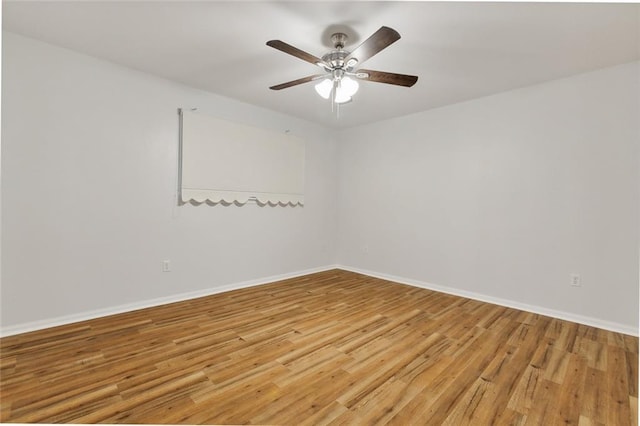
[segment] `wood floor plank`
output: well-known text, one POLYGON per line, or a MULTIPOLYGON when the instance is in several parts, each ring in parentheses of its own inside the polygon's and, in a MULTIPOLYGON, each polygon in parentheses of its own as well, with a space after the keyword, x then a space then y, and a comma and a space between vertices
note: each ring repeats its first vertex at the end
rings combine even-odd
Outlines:
POLYGON ((629 403, 629 395, 628 374, 626 365, 627 361, 625 351, 621 346, 608 345, 608 370, 607 378, 608 384, 607 389, 610 396, 609 405, 611 409, 606 412, 608 413, 607 420, 607 424, 630 424, 632 415, 629 403))
POLYGON ((567 371, 559 397, 558 403, 560 420, 566 424, 578 424, 581 411, 581 391, 584 387, 588 365, 587 360, 572 354, 570 358, 567 371))
POLYGON ((319 425, 333 424, 524 425, 637 425, 638 373, 638 338, 574 323, 339 270, 333 270, 272 283, 0 339, 0 422, 172 424, 288 424, 319 425))
POLYGON ((607 378, 607 373, 598 369, 587 368, 585 374, 585 380, 584 387, 581 394, 581 414, 592 422, 596 423, 607 424, 607 414, 609 410, 609 403, 610 397, 606 388, 607 378))
POLYGON ((527 324, 523 323, 526 327, 526 333, 518 335, 517 340, 507 340, 507 345, 504 349, 504 356, 496 356, 492 362, 482 373, 481 378, 493 384, 492 389, 500 389, 500 392, 488 392, 478 404, 478 410, 482 415, 482 422, 489 424, 499 424, 505 422, 504 416, 513 416, 509 410, 505 409, 516 390, 518 383, 526 372, 537 348, 537 343, 542 339, 549 322, 547 318, 540 318, 533 316, 528 316, 524 319, 531 321, 527 324), (512 347, 509 343, 517 345, 512 347))
POLYGON ((534 402, 534 396, 536 393, 539 382, 541 379, 541 370, 538 368, 530 364, 526 368, 508 403, 508 408, 509 408, 521 414, 526 415, 532 407, 534 402))
POLYGON ((596 368, 606 372, 607 364, 607 345, 591 339, 583 337, 578 337, 576 348, 576 353, 588 360, 589 367, 596 368))
POLYGON ((379 353, 375 356, 363 361, 357 365, 352 366, 349 371, 357 382, 342 394, 337 400, 348 408, 350 408, 373 391, 379 386, 398 373, 428 347, 429 343, 425 341, 416 341, 413 339, 408 339, 405 344, 398 343, 390 346, 389 350, 379 353), (370 373, 375 370, 375 374, 370 373))
POLYGON ((407 386, 393 376, 360 401, 350 410, 357 416, 359 424, 384 424, 389 422, 395 415, 402 408, 414 398, 420 391, 416 388, 407 386))
POLYGON ((74 395, 60 394, 52 399, 39 400, 36 404, 29 405, 27 409, 18 410, 12 411, 12 421, 22 423, 29 423, 42 422, 61 413, 71 411, 89 402, 117 395, 118 391, 117 385, 112 384, 95 389, 86 390, 82 389, 80 393, 76 393, 75 390, 69 392, 74 392, 74 395))
POLYGON ((250 421, 255 424, 297 424, 299 419, 313 416, 325 406, 336 400, 338 396, 336 388, 343 388, 352 382, 352 377, 342 369, 324 372, 317 371, 303 383, 299 380, 281 388, 283 396, 273 401, 250 421))
POLYGON ((346 412, 350 411, 345 407, 336 401, 333 402, 312 415, 305 418, 300 418, 300 425, 303 426, 328 425, 333 423, 338 418, 346 412))
POLYGON ((559 408, 558 403, 558 396, 561 390, 561 385, 543 378, 540 382, 533 396, 534 402, 532 407, 527 413, 527 417, 525 423, 526 426, 531 426, 550 425, 561 424, 558 415, 559 408))
POLYGON ((484 342, 477 340, 467 347, 464 353, 454 359, 431 381, 424 383, 425 389, 400 411, 392 420, 405 424, 415 421, 425 424, 441 424, 451 413, 457 404, 461 403, 463 396, 492 360, 499 349, 505 345, 505 341, 491 340, 484 342))
POLYGON ((553 382, 560 384, 564 382, 570 356, 570 353, 553 347, 549 347, 548 350, 549 355, 548 362, 544 365, 542 367, 544 371, 544 378, 553 382))
POLYGON ((153 388, 145 390, 144 392, 136 394, 126 399, 122 399, 118 403, 106 406, 78 418, 74 418, 74 422, 79 423, 95 423, 107 420, 115 414, 125 412, 142 404, 162 396, 168 393, 173 393, 183 387, 206 380, 206 376, 203 372, 199 371, 179 378, 164 381, 160 380, 153 388))
POLYGON ((632 397, 638 398, 638 380, 639 374, 639 358, 638 353, 635 352, 625 351, 626 360, 625 365, 627 369, 627 381, 629 388, 629 395, 632 397))

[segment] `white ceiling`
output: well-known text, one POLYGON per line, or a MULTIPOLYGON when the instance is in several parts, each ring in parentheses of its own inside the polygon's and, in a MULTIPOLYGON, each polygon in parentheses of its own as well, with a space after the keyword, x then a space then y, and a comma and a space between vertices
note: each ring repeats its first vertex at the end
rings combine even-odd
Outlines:
POLYGON ((640 4, 404 2, 115 2, 21 2, 3 1, 3 29, 48 42, 242 101, 303 118, 333 128, 343 128, 416 112, 591 70, 640 59, 640 4), (330 102, 319 98, 311 83, 279 91, 268 90, 269 86, 317 73, 319 68, 264 45, 267 40, 279 39, 319 57, 329 50, 331 29, 342 29, 351 37, 345 49, 351 50, 384 24, 395 29, 403 36, 400 40, 365 63, 365 68, 420 76, 412 89, 364 81, 353 102, 341 108, 339 120, 331 111, 330 102))

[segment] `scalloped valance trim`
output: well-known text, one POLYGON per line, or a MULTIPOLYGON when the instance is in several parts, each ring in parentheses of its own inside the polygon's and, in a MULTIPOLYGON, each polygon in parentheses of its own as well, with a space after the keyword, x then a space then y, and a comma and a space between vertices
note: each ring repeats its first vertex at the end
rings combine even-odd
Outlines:
POLYGON ((255 201, 260 204, 279 205, 304 206, 304 195, 300 194, 266 193, 260 193, 237 191, 220 191, 182 188, 182 203, 188 203, 190 202, 203 203, 207 202, 215 204, 219 203, 232 204, 245 204, 250 201, 255 201))

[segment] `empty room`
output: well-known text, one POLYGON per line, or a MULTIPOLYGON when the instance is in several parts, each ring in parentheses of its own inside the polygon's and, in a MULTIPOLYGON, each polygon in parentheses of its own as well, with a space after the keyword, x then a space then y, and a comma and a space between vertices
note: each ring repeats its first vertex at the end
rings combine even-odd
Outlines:
POLYGON ((640 240, 640 4, 626 3, 424 2, 4 1, 2 5, 0 421, 4 423, 166 424, 627 425, 638 425, 638 351, 640 240))

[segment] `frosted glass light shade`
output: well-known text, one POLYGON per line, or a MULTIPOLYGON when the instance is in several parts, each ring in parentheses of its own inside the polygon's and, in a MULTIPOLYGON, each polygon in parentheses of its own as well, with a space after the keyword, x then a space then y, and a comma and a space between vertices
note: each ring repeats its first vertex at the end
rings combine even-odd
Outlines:
POLYGON ((345 96, 352 97, 358 90, 359 86, 357 81, 349 77, 346 76, 341 79, 340 84, 338 91, 343 92, 345 96))
POLYGON ((340 104, 349 102, 353 99, 351 97, 347 95, 345 91, 338 89, 336 91, 335 99, 334 97, 334 102, 340 104))
POLYGON ((331 92, 333 88, 333 81, 329 79, 323 79, 321 82, 315 85, 315 89, 318 94, 325 99, 329 99, 331 92))
POLYGON ((336 90, 334 101, 339 104, 344 103, 350 102, 352 100, 352 96, 358 91, 359 86, 357 81, 345 76, 340 81, 336 90))
MULTIPOLYGON (((346 103, 351 101, 353 96, 358 90, 359 86, 357 81, 351 78, 345 76, 340 79, 335 90, 334 99, 333 99, 335 103, 346 103)), ((325 99, 330 99, 334 86, 334 81, 330 79, 325 79, 315 85, 315 89, 319 95, 325 99)))

